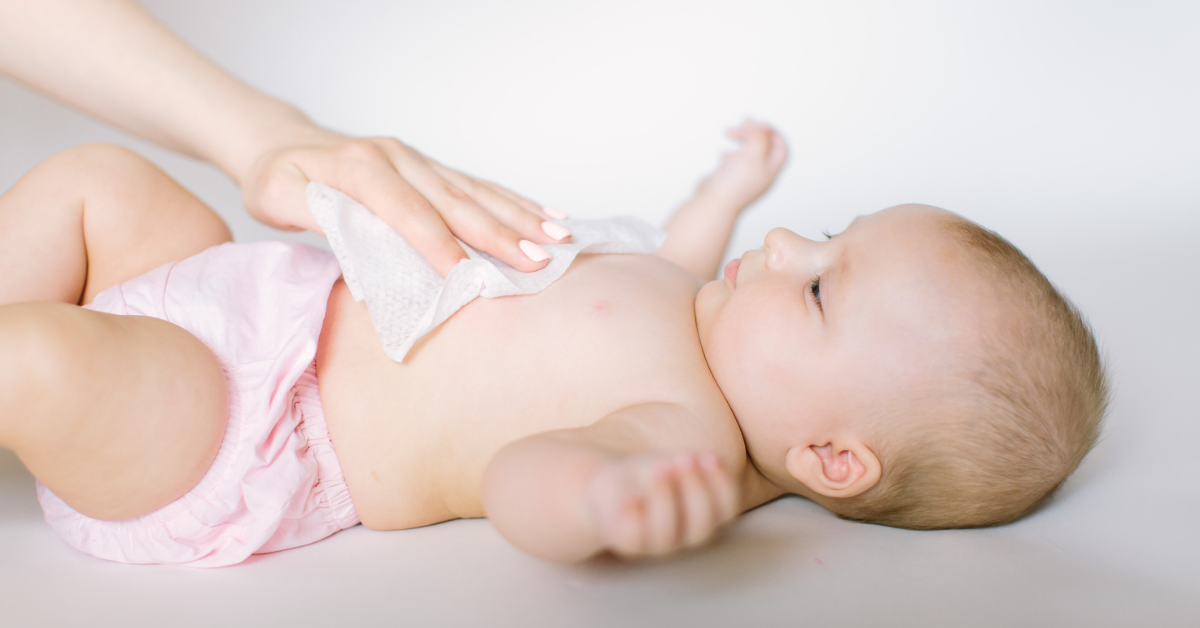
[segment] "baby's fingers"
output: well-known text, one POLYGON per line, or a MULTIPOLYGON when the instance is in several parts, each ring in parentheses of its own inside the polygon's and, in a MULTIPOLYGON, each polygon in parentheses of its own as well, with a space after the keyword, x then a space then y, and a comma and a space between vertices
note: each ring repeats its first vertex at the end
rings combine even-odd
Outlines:
POLYGON ((662 460, 653 465, 650 471, 651 475, 646 498, 646 553, 653 556, 660 556, 678 548, 680 529, 679 513, 673 475, 674 471, 671 460, 662 460))
POLYGON ((777 173, 786 161, 788 156, 788 150, 786 142, 778 132, 772 130, 771 135, 771 144, 767 159, 768 166, 773 173, 777 173))
POLYGON ((712 498, 713 510, 715 518, 715 525, 719 526, 729 521, 741 512, 739 490, 725 470, 720 457, 713 453, 708 453, 700 456, 699 463, 702 476, 709 494, 712 498))
POLYGON ((730 139, 740 143, 746 140, 749 132, 751 132, 755 127, 757 123, 747 117, 739 126, 729 128, 726 132, 726 136, 730 139))
POLYGON ((717 524, 716 506, 703 478, 696 456, 689 454, 679 458, 676 463, 679 473, 679 489, 682 506, 683 523, 682 542, 685 547, 695 547, 706 541, 712 534, 717 524))
POLYGON ((606 541, 611 551, 620 556, 636 556, 645 552, 645 540, 646 536, 645 525, 645 509, 643 501, 640 497, 630 496, 623 500, 613 518, 606 523, 606 541))
POLYGON ((769 161, 769 156, 772 149, 773 139, 777 136, 770 127, 764 124, 755 123, 754 127, 747 130, 745 139, 742 148, 747 154, 752 155, 765 161, 769 161))

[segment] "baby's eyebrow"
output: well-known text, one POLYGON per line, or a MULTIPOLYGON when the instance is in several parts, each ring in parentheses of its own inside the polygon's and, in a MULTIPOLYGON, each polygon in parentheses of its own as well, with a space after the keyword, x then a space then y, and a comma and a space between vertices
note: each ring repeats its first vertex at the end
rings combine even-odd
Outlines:
POLYGON ((856 216, 847 227, 840 232, 836 234, 832 234, 826 229, 821 232, 827 239, 832 239, 838 236, 852 228, 857 221, 862 217, 860 216, 856 216))

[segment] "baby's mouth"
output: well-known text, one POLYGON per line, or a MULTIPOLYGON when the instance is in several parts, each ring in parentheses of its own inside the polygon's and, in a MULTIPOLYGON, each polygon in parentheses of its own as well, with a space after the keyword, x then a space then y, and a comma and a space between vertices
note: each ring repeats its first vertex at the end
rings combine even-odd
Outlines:
POLYGON ((731 288, 736 288, 737 273, 741 262, 741 258, 735 258, 726 265, 724 269, 724 278, 729 284, 731 288))

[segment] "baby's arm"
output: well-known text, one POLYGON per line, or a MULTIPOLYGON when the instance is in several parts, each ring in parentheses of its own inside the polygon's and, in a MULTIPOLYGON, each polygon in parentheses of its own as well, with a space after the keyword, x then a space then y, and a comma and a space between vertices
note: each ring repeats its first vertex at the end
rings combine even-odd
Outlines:
POLYGON ((719 168, 701 183, 695 195, 681 206, 670 219, 665 228, 669 237, 657 254, 709 281, 715 277, 739 213, 768 189, 786 160, 787 148, 779 134, 765 124, 748 121, 728 132, 729 137, 741 144, 738 150, 724 154, 719 168))
POLYGON ((583 428, 542 433, 509 444, 496 455, 485 474, 483 500, 486 514, 509 541, 535 555, 559 561, 578 561, 605 550, 627 557, 660 555, 706 542, 718 528, 740 512, 739 490, 718 452, 730 448, 718 435, 734 440, 738 435, 724 433, 730 426, 708 425, 685 409, 673 404, 646 404, 622 410, 583 428))

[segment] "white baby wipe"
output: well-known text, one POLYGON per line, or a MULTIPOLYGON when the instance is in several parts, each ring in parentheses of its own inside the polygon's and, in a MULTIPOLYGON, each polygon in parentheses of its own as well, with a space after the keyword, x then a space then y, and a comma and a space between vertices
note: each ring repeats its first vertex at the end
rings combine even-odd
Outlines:
POLYGON ((652 253, 662 245, 666 235, 638 218, 624 217, 596 220, 554 220, 573 234, 569 243, 542 245, 551 257, 546 267, 526 274, 487 254, 475 250, 459 241, 469 258, 456 265, 445 279, 398 233, 359 202, 332 188, 314 182, 307 185, 307 201, 311 213, 323 230, 342 269, 346 283, 356 301, 366 301, 369 315, 387 356, 400 363, 416 341, 478 296, 489 298, 538 293, 563 275, 579 253, 652 253))

